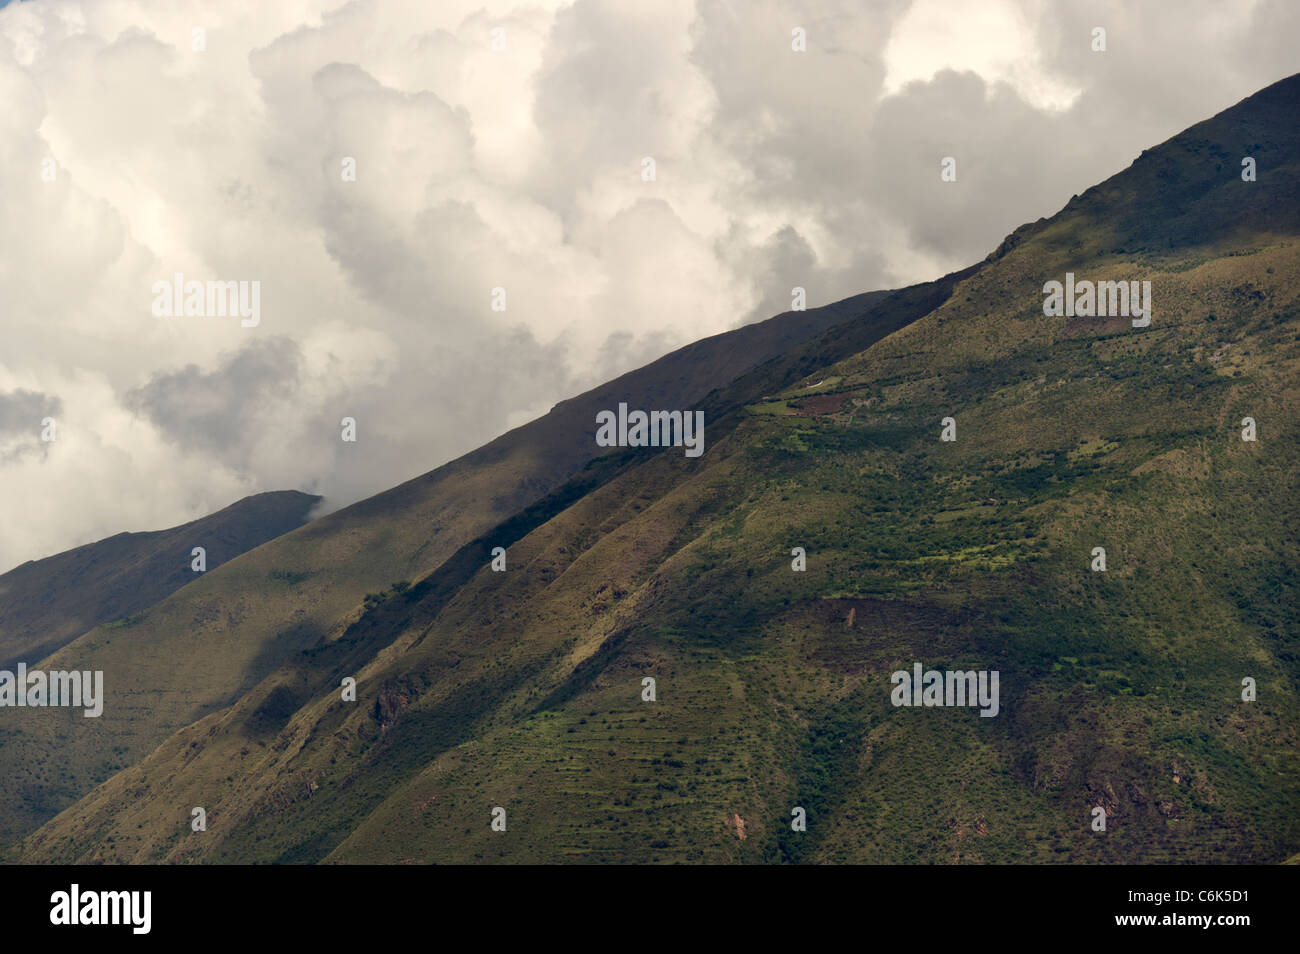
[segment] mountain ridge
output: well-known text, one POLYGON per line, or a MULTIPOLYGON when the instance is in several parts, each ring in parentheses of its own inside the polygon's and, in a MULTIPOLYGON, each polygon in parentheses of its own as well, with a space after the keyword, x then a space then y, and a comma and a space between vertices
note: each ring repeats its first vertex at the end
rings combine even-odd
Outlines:
POLYGON ((124 532, 48 557, 25 562, 0 576, 0 669, 7 669, 21 659, 37 661, 98 625, 123 618, 152 605, 196 577, 191 567, 193 547, 204 547, 207 569, 213 570, 231 558, 304 524, 320 497, 295 491, 277 491, 251 495, 211 514, 168 529, 142 532, 124 532))

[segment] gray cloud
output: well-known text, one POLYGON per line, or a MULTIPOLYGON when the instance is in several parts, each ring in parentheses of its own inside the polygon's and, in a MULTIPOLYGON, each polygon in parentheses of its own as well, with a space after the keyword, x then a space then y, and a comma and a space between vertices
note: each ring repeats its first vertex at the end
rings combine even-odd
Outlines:
POLYGON ((302 358, 298 345, 289 339, 277 337, 252 341, 236 352, 224 356, 217 368, 207 373, 192 363, 179 370, 154 375, 145 385, 127 392, 122 403, 133 412, 145 416, 181 448, 211 452, 224 459, 246 460, 248 446, 267 428, 275 429, 277 422, 268 410, 295 393, 302 358))
POLYGON ((55 437, 57 441, 57 420, 61 412, 62 404, 58 397, 20 389, 0 393, 0 462, 14 461, 25 455, 45 452, 49 443, 42 441, 43 422, 47 417, 55 419, 55 437))

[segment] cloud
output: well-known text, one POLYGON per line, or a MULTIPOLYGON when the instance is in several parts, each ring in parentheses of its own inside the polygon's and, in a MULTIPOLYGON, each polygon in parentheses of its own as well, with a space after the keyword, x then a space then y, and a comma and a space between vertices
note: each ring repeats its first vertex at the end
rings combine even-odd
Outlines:
POLYGON ((302 358, 296 342, 280 337, 252 341, 223 359, 216 369, 206 373, 193 363, 177 371, 156 374, 147 384, 126 393, 123 403, 128 410, 146 417, 181 449, 204 451, 226 456, 238 464, 246 464, 248 446, 258 433, 275 426, 272 407, 295 394, 302 358))
POLYGON ((1295 70, 1296 5, 1278 1, 1177 3, 989 2, 974 12, 929 0, 779 2, 484 0, 231 0, 197 7, 158 0, 37 0, 0 11, 0 293, 6 349, 0 356, 0 420, 21 423, 0 452, 0 495, 18 501, 0 544, 0 569, 119 531, 177 525, 259 490, 301 488, 341 506, 435 467, 581 391, 697 338, 787 310, 796 284, 814 306, 867 290, 922 281, 981 258, 1020 223, 1054 213, 1075 193, 1125 167, 1138 152, 1295 70), (189 280, 260 281, 263 320, 154 317, 151 286, 179 272, 189 280), (59 441, 39 448, 29 442, 34 400, 58 401, 59 441), (942 157, 957 158, 958 182, 939 182, 942 157), (357 419, 357 445, 339 440, 342 417, 357 419), (1108 29, 1107 53, 1090 52, 1091 29, 1108 29), (805 31, 807 52, 791 49, 794 29, 805 31))
POLYGON ((62 403, 57 397, 20 389, 7 393, 0 392, 0 465, 17 459, 26 454, 39 452, 49 445, 41 436, 46 429, 46 420, 53 417, 55 425, 53 434, 57 440, 57 418, 62 408, 62 403))

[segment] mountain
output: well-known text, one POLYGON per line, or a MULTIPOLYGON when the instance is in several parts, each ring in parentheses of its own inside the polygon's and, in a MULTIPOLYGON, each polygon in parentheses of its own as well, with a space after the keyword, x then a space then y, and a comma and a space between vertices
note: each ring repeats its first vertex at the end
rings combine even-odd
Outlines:
POLYGON ((431 572, 466 542, 563 483, 599 451, 591 439, 596 412, 622 397, 657 407, 684 407, 768 358, 871 308, 886 293, 872 292, 808 311, 790 312, 698 341, 573 399, 454 462, 283 536, 292 527, 266 513, 263 539, 282 535, 267 548, 218 568, 215 563, 236 552, 227 542, 213 540, 207 573, 167 600, 171 580, 190 581, 189 555, 193 531, 178 527, 176 539, 126 535, 13 570, 0 645, 5 657, 33 668, 103 670, 108 687, 120 687, 116 703, 91 725, 78 711, 0 708, 0 844, 33 829, 110 776, 148 753, 171 733, 242 696, 279 663, 342 627, 366 594, 431 572), (156 546, 159 563, 138 562, 149 546, 156 546))
POLYGON ((0 669, 11 669, 16 662, 40 659, 96 626, 124 619, 150 606, 198 577, 192 566, 192 548, 203 547, 208 572, 236 556, 305 523, 309 512, 321 498, 293 491, 252 495, 208 516, 171 529, 140 533, 124 533, 44 559, 29 561, 0 576, 0 669))
MULTIPOLYGON (((1297 552, 1300 373, 1300 76, 1294 76, 1157 146, 1050 218, 1018 228, 987 260, 932 284, 901 290, 693 400, 707 419, 706 453, 628 447, 604 453, 481 529, 460 525, 455 546, 398 489, 262 546, 161 602, 127 655, 100 629, 55 654, 67 667, 103 666, 142 698, 134 709, 118 694, 95 725, 40 709, 60 749, 25 726, 27 747, 5 772, 118 733, 131 740, 123 767, 12 848, 26 862, 1148 862, 1283 862, 1300 851, 1297 552), (246 605, 277 559, 304 558, 326 527, 338 574, 316 600, 333 600, 328 628, 241 648, 239 674, 207 679, 234 640, 230 618, 193 633, 196 587, 227 606, 246 605), (899 706, 894 677, 915 667, 999 675, 996 715, 963 706, 899 706), (1151 318, 1048 315, 1046 286, 1082 282, 1150 282, 1151 318), (401 529, 440 557, 399 580, 346 604, 373 540, 401 529), (175 678, 150 666, 147 655, 166 653, 175 678), (1257 181, 1241 180, 1241 157, 1256 159, 1257 181), (169 713, 141 730, 129 719, 165 709, 169 713), (193 807, 206 810, 206 831, 190 829, 193 807), (490 567, 495 546, 508 554, 504 572, 490 567), (188 711, 168 700, 193 692, 188 711), (339 690, 355 677, 356 702, 339 690)), ((547 431, 557 444, 592 445, 592 418, 573 417, 547 431)), ((602 397, 648 406, 615 382, 602 397)))

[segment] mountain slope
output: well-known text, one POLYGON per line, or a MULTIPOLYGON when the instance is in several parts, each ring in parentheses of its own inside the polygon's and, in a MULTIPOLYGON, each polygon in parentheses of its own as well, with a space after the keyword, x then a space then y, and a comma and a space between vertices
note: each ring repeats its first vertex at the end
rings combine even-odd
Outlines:
MULTIPOLYGON (((556 407, 551 412, 430 473, 327 516, 217 569, 143 611, 113 587, 132 578, 111 576, 126 553, 113 552, 100 584, 66 593, 55 582, 49 592, 66 595, 71 621, 61 629, 44 630, 39 618, 21 616, 24 636, 10 655, 22 655, 30 668, 103 670, 111 700, 101 718, 88 721, 68 710, 0 709, 0 844, 28 832, 120 769, 148 753, 172 732, 237 699, 284 659, 342 628, 367 593, 429 573, 465 542, 564 482, 598 451, 591 439, 595 413, 620 397, 659 407, 684 407, 762 361, 869 309, 886 294, 875 291, 820 308, 790 313, 699 341, 556 407), (87 632, 81 621, 117 620, 121 623, 87 632), (41 662, 37 647, 58 651, 41 662)), ((59 567, 77 566, 84 556, 77 551, 54 558, 59 567)), ((41 576, 31 576, 31 586, 43 585, 41 576)))
POLYGON ((1019 229, 981 266, 883 299, 867 317, 816 337, 706 397, 707 453, 613 451, 407 586, 375 595, 350 623, 273 667, 249 692, 182 728, 22 842, 24 861, 465 862, 476 861, 1281 862, 1300 849, 1297 551, 1300 376, 1299 77, 1292 77, 1160 145, 1050 218, 1019 229), (892 706, 891 674, 920 662, 925 668, 998 671, 1000 712, 892 706), (1046 317, 1043 286, 1071 271, 1088 280, 1150 280, 1153 319, 1046 317), (1255 156, 1260 180, 1242 183, 1231 157, 1255 156), (487 566, 492 545, 509 548, 504 574, 487 566), (189 830, 191 807, 206 807, 208 831, 189 830), (357 703, 339 698, 342 677, 356 676, 357 703), (807 571, 792 570, 791 548, 807 549, 807 571), (1242 441, 1243 417, 1257 421, 1259 440, 1242 441), (793 809, 806 810, 807 832, 790 829, 793 809), (945 417, 956 420, 956 441, 939 440, 945 417), (506 809, 506 832, 489 827, 495 807, 506 809), (1257 681, 1258 700, 1242 700, 1242 679, 1257 681), (1106 548, 1106 572, 1092 572, 1096 546, 1106 548), (1092 830, 1093 808, 1106 810, 1107 831, 1092 830), (645 678, 655 679, 656 700, 642 700, 645 678))
MULTIPOLYGON (((565 486, 461 548, 430 577, 411 588, 383 587, 340 621, 325 637, 282 652, 284 662, 251 691, 244 692, 230 709, 217 711, 198 723, 207 726, 216 718, 233 726, 221 742, 199 753, 186 729, 169 739, 158 752, 169 752, 184 739, 189 781, 207 776, 197 768, 200 758, 221 778, 232 780, 231 769, 267 745, 266 731, 277 729, 294 709, 324 685, 337 686, 341 676, 354 672, 387 647, 404 627, 419 625, 483 566, 493 545, 507 546, 642 458, 644 453, 625 452, 598 459, 565 486)), ((713 400, 736 407, 740 395, 751 401, 791 380, 809 366, 814 352, 850 354, 864 343, 879 339, 929 310, 950 293, 955 279, 951 277, 889 295, 865 314, 742 376, 713 400)), ((176 623, 167 620, 159 629, 172 648, 165 671, 151 669, 137 682, 152 714, 167 710, 171 700, 156 688, 158 683, 210 692, 199 680, 210 678, 214 665, 190 648, 194 661, 174 657, 175 647, 184 648, 184 635, 175 632, 176 623)), ((137 716, 131 699, 118 700, 119 722, 82 731, 74 718, 48 710, 41 712, 45 725, 69 738, 106 747, 112 732, 130 731, 137 716)), ((233 585, 241 595, 252 592, 258 576, 268 570, 262 565, 236 576, 234 565, 205 582, 233 585)), ((151 786, 126 782, 154 776, 152 760, 119 774, 110 784, 131 784, 144 810, 153 806, 144 796, 151 786)), ((68 649, 68 659, 103 651, 113 634, 92 632, 68 649)), ((264 559, 293 540, 293 534, 252 555, 264 559)), ((589 445, 594 447, 594 412, 583 423, 589 445)), ((141 662, 142 646, 132 643, 130 660, 141 662)), ((29 736, 33 760, 40 751, 39 736, 29 736)), ((32 763, 14 757, 15 772, 32 763)), ((98 723, 107 723, 108 706, 98 723)), ((614 400, 637 397, 625 392, 614 400)), ((154 613, 170 609, 165 601, 154 613)), ((267 753, 276 762, 278 753, 267 753)))
POLYGON ((35 662, 99 624, 116 621, 144 609, 197 578, 191 564, 193 547, 203 547, 209 572, 229 559, 306 523, 308 512, 321 498, 291 490, 252 495, 208 516, 168 530, 121 534, 44 559, 29 561, 0 576, 0 669, 10 669, 18 661, 35 662))

